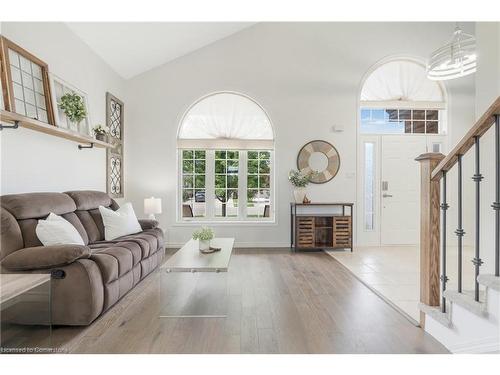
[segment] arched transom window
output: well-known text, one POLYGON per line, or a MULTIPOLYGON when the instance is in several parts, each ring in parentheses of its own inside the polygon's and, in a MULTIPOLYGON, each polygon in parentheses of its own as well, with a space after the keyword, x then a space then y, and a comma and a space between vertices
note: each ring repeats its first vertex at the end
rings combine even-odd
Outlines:
POLYGON ((445 115, 446 105, 444 92, 439 83, 428 79, 426 73, 425 66, 411 60, 394 60, 379 66, 367 77, 362 88, 360 101, 361 117, 361 133, 386 134, 442 134, 446 131, 445 115))
POLYGON ((188 109, 180 124, 177 143, 180 163, 179 184, 180 220, 248 221, 269 221, 273 219, 273 162, 274 140, 273 131, 270 120, 263 108, 254 100, 244 95, 231 92, 221 92, 206 96, 197 101, 188 109))

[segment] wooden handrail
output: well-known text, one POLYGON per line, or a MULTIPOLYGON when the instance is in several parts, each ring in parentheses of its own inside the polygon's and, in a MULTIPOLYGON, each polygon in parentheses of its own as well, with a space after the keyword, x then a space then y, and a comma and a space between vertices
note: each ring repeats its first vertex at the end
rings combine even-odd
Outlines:
POLYGON ((498 97, 488 109, 455 147, 439 164, 433 171, 431 177, 433 181, 440 180, 442 176, 442 172, 450 170, 456 163, 459 155, 464 155, 474 144, 474 138, 477 136, 481 136, 488 131, 490 127, 494 125, 495 120, 493 115, 500 115, 500 97, 498 97))

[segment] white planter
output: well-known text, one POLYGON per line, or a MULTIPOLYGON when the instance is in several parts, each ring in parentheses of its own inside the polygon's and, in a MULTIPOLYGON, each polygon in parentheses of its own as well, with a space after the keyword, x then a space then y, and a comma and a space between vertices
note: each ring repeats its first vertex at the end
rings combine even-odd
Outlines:
POLYGON ((210 242, 209 240, 205 241, 199 240, 199 250, 204 251, 205 251, 209 250, 210 246, 210 242))
POLYGON ((295 203, 303 203, 304 199, 305 196, 307 191, 305 187, 295 187, 293 192, 294 194, 295 203))

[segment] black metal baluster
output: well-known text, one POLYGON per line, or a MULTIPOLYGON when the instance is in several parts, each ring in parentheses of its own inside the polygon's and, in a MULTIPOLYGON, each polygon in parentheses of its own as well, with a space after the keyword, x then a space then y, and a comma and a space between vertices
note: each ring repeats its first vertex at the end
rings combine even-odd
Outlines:
POLYGON ((442 202, 440 206, 442 211, 442 274, 440 278, 441 282, 442 292, 442 303, 441 310, 444 314, 446 311, 446 300, 444 296, 444 293, 446 289, 446 284, 448 280, 446 273, 446 247, 447 249, 446 233, 447 211, 449 207, 447 203, 447 185, 446 176, 447 172, 443 170, 442 183, 442 202))
POLYGON ((476 204, 475 213, 475 256, 472 262, 475 267, 475 275, 474 280, 475 284, 474 295, 475 301, 479 301, 479 284, 477 280, 479 273, 479 268, 483 263, 480 257, 480 184, 483 179, 483 177, 480 172, 480 149, 479 136, 474 136, 475 144, 475 173, 472 178, 476 185, 475 197, 476 199, 475 206, 476 204))
POLYGON ((455 233, 457 235, 458 247, 458 271, 457 275, 458 285, 458 292, 461 293, 462 291, 462 265, 463 243, 463 237, 465 233, 463 229, 463 223, 462 200, 463 202, 462 193, 462 155, 458 155, 458 195, 457 199, 458 219, 458 227, 455 233))
POLYGON ((500 276, 500 253, 500 188, 500 115, 495 115, 495 143, 496 165, 495 200, 492 206, 495 211, 495 276, 500 276))

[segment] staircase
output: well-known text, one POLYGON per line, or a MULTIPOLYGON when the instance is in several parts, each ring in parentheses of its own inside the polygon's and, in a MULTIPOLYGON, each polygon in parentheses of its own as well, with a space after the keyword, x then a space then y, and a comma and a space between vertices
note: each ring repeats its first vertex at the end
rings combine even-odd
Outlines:
POLYGON ((500 96, 495 101, 447 157, 439 153, 429 153, 421 155, 416 159, 421 165, 421 183, 420 290, 420 325, 444 345, 453 353, 500 353, 500 263, 499 259, 500 241, 500 96), (474 269, 474 285, 472 290, 462 286, 462 268, 469 265, 462 262, 463 239, 465 232, 463 226, 463 186, 462 157, 473 148, 475 165, 472 177, 475 190, 474 207, 474 258, 471 265, 474 269), (457 283, 452 290, 448 284, 446 256, 448 251, 447 242, 450 235, 456 235, 458 246, 457 283), (481 246, 485 240, 484 235, 481 231, 481 201, 485 200, 490 201, 495 223, 493 232, 487 235, 494 237, 494 248, 481 246), (484 177, 481 173, 481 155, 493 159, 495 168, 494 176, 487 176, 487 183, 494 182, 494 196, 485 196, 482 188, 484 177), (447 212, 450 207, 447 197, 450 189, 457 189, 457 228, 449 228, 447 212), (495 152, 488 150, 482 154, 480 146, 482 138, 491 135, 487 131, 494 126, 495 152), (481 274, 481 267, 485 265, 482 256, 493 261, 494 274, 481 274), (451 186, 447 180, 447 173, 456 166, 458 181, 451 186))

